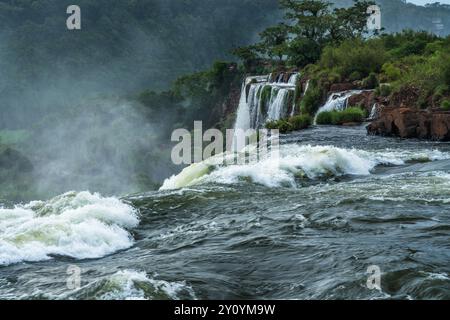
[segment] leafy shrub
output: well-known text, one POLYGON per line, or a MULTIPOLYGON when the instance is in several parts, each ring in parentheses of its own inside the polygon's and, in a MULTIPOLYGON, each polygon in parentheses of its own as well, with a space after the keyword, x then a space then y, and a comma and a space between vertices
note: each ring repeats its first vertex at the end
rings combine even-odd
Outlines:
POLYGON ((374 73, 370 73, 370 75, 366 78, 364 79, 362 83, 363 87, 367 89, 371 89, 376 88, 379 84, 377 75, 374 73))
POLYGON ((393 81, 398 80, 401 76, 401 69, 393 64, 394 63, 385 63, 382 68, 383 73, 385 76, 387 81, 393 81))
POLYGON ((352 81, 360 80, 362 77, 360 72, 356 71, 352 72, 349 76, 349 80, 352 81))
POLYGON ((280 132, 281 133, 287 133, 293 131, 293 127, 292 127, 291 123, 286 120, 274 120, 276 121, 271 121, 267 123, 266 124, 266 128, 270 130, 274 130, 278 129, 280 132))
POLYGON ((327 112, 322 112, 318 114, 316 119, 316 123, 320 125, 326 125, 333 124, 333 111, 325 111, 327 112))
POLYGON ((423 31, 417 32, 410 30, 406 30, 399 33, 386 36, 383 38, 385 46, 389 49, 392 56, 399 58, 411 55, 422 55, 426 50, 428 44, 437 41, 437 36, 427 32, 423 31))
POLYGON ((439 85, 434 91, 432 99, 434 104, 439 104, 439 103, 449 92, 449 86, 445 85, 439 85))
POLYGON ((311 84, 308 90, 303 98, 301 102, 301 109, 302 113, 307 114, 313 114, 317 111, 321 104, 322 96, 322 92, 319 86, 317 85, 311 84))
POLYGON ((269 122, 265 125, 267 129, 271 129, 272 130, 277 129, 282 133, 286 133, 291 132, 296 130, 300 130, 308 128, 311 124, 312 122, 312 118, 308 115, 300 115, 289 118, 288 120, 284 119, 272 121, 269 122))
POLYGON ((425 50, 425 54, 429 54, 427 55, 433 54, 443 49, 445 45, 445 42, 441 40, 438 40, 427 44, 425 50))
POLYGON ((329 111, 323 112, 318 115, 316 120, 317 124, 326 125, 332 124, 333 125, 341 125, 345 123, 359 122, 363 121, 365 117, 365 113, 362 109, 355 107, 340 111, 329 111))
POLYGON ((312 123, 312 119, 311 116, 307 115, 300 115, 292 117, 289 119, 289 123, 291 124, 293 130, 300 130, 308 128, 312 123))
POLYGON ((330 72, 328 75, 328 79, 327 77, 328 82, 333 83, 338 83, 342 81, 342 78, 340 74, 336 72, 330 72))
POLYGON ((447 99, 443 101, 441 105, 441 107, 443 110, 450 111, 450 99, 447 99))
POLYGON ((450 56, 447 56, 445 60, 444 58, 444 63, 442 67, 443 71, 444 81, 446 85, 450 86, 450 56))
POLYGON ((339 124, 340 124, 352 122, 361 122, 364 120, 365 116, 365 111, 357 107, 352 107, 354 108, 349 108, 343 111, 339 112, 338 113, 336 121, 338 125, 339 124))
POLYGON ((381 84, 376 90, 376 94, 383 97, 388 97, 392 92, 392 87, 389 85, 385 84, 381 84))
POLYGON ((319 62, 319 66, 324 69, 334 69, 344 78, 348 78, 352 77, 361 79, 368 76, 372 72, 379 72, 386 61, 387 57, 384 47, 380 41, 372 40, 363 41, 359 39, 345 41, 338 47, 329 46, 324 49, 321 58, 319 62), (359 77, 356 76, 359 72, 359 77))

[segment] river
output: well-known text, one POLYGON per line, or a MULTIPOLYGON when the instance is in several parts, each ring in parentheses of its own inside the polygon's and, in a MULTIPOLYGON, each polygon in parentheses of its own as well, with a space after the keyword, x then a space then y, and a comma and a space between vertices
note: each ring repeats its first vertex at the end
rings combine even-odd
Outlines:
POLYGON ((46 202, 37 202, 0 209, 0 299, 345 299, 450 299, 450 144, 442 143, 367 136, 364 126, 352 127, 331 127, 315 126, 310 129, 281 137, 281 160, 276 167, 267 162, 212 168, 180 189, 155 191, 121 198, 109 198, 88 192, 71 192, 46 202), (377 266, 381 272, 381 290, 370 290, 366 284, 370 266, 377 266), (74 268, 79 271, 79 286, 71 287, 73 272, 74 268))

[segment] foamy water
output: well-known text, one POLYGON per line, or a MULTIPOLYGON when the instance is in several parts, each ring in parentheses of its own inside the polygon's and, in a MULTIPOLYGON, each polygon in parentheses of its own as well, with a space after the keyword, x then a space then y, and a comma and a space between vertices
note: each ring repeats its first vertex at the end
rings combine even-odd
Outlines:
POLYGON ((137 226, 139 222, 136 210, 131 206, 115 198, 107 198, 87 192, 70 192, 47 201, 35 201, 25 205, 18 205, 12 209, 0 209, 0 265, 6 265, 23 261, 38 261, 50 259, 52 255, 61 255, 80 259, 101 257, 129 247, 133 244, 134 240, 129 232, 130 229, 137 226))
POLYGON ((370 175, 372 170, 379 165, 401 165, 408 161, 429 161, 450 159, 450 154, 435 150, 400 150, 388 149, 381 151, 367 151, 355 149, 348 149, 329 146, 315 146, 285 145, 281 147, 280 157, 268 157, 260 161, 242 165, 218 165, 210 159, 200 163, 194 164, 184 170, 178 175, 166 180, 160 190, 168 190, 181 188, 204 183, 213 183, 234 184, 244 180, 270 187, 278 187, 283 186, 296 187, 296 180, 300 178, 313 180, 332 176, 357 175, 370 175))

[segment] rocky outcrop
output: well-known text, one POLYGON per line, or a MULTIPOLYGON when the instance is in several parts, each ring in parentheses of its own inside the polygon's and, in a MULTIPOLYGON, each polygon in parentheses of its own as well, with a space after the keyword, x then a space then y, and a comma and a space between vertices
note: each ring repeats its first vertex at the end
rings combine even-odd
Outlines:
POLYGON ((367 112, 369 115, 375 102, 375 96, 374 91, 364 91, 359 94, 354 95, 348 98, 348 106, 354 107, 355 106, 360 106, 364 108, 367 112))
POLYGON ((371 123, 367 128, 369 134, 388 136, 397 136, 403 138, 410 138, 429 139, 443 141, 450 141, 450 112, 435 110, 421 110, 413 108, 399 107, 401 108, 389 107, 381 108, 379 118, 371 123))
POLYGON ((359 87, 354 83, 335 83, 330 86, 329 93, 341 92, 346 91, 359 89, 359 87))

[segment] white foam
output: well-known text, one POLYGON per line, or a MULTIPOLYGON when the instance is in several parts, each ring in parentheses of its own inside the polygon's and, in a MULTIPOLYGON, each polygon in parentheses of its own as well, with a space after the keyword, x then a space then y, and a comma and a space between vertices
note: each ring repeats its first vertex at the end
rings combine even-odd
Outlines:
POLYGON ((124 270, 116 273, 104 280, 103 288, 108 289, 95 299, 102 300, 142 300, 164 298, 178 300, 183 293, 192 299, 196 299, 193 289, 184 282, 171 282, 149 278, 145 272, 140 272, 133 270, 124 270))
POLYGON ((138 225, 139 221, 135 209, 116 198, 107 198, 87 192, 70 192, 47 201, 35 201, 25 205, 17 206, 13 209, 0 209, 0 265, 6 265, 23 261, 38 261, 50 259, 52 255, 62 255, 80 259, 91 258, 98 258, 132 246, 134 241, 128 230, 138 225))
POLYGON ((419 150, 415 151, 401 150, 368 151, 353 149, 347 149, 330 146, 303 146, 292 144, 280 146, 280 157, 273 158, 269 157, 258 162, 242 165, 216 165, 209 160, 186 168, 178 175, 166 180, 161 189, 165 190, 176 189, 203 183, 213 183, 234 184, 244 180, 270 187, 284 186, 291 187, 296 187, 296 178, 300 176, 309 179, 316 179, 326 176, 359 175, 369 175, 377 165, 401 165, 410 160, 431 161, 445 159, 450 159, 450 154, 434 150, 419 150))

